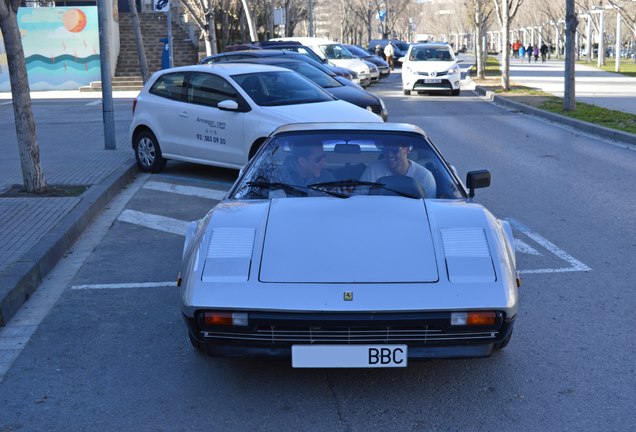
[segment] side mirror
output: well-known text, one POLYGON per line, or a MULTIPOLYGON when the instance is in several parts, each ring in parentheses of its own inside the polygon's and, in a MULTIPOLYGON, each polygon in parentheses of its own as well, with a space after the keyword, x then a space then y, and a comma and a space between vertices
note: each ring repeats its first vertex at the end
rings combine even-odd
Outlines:
POLYGON ((225 100, 218 103, 217 106, 220 110, 229 111, 237 111, 239 106, 237 102, 233 100, 225 100))
POLYGON ((491 180, 491 173, 487 170, 478 170, 476 171, 472 171, 467 173, 466 180, 466 185, 469 189, 469 197, 473 198, 475 194, 473 189, 489 187, 491 180))

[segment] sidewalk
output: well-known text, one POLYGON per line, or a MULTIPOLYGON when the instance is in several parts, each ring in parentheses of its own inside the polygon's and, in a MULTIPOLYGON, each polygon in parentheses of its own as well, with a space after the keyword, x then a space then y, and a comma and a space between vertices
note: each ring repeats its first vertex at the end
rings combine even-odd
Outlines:
MULTIPOLYGON (((576 101, 599 106, 604 108, 636 114, 636 78, 608 72, 587 65, 575 64, 575 91, 576 101)), ((510 67, 510 81, 518 84, 539 89, 559 97, 563 97, 565 68, 564 61, 552 59, 544 63, 525 63, 518 59, 512 59, 510 67)), ((613 64, 614 59, 606 59, 607 64, 613 64)), ((633 62, 633 60, 622 59, 623 62, 633 62)))
MULTIPOLYGON (((626 76, 610 72, 606 72, 587 65, 575 64, 575 94, 577 102, 582 102, 613 110, 636 114, 636 78, 626 76)), ((497 104, 528 114, 544 118, 551 121, 569 126, 578 130, 636 148, 636 134, 611 129, 558 114, 542 110, 515 100, 514 95, 509 96, 499 95, 469 80, 466 85, 466 89, 472 90, 497 104)), ((558 97, 563 97, 564 89, 564 61, 552 59, 542 63, 528 63, 526 59, 511 59, 510 70, 510 83, 535 88, 558 97)))
MULTIPOLYGON (((0 326, 4 325, 31 295, 46 275, 64 255, 95 216, 99 214, 109 201, 138 172, 127 136, 132 114, 132 100, 137 93, 114 95, 116 150, 104 150, 101 94, 84 95, 78 92, 33 92, 32 99, 41 164, 48 185, 79 185, 89 187, 80 196, 62 197, 0 197, 0 326)), ((0 99, 0 194, 14 186, 23 184, 12 104, 7 93, 1 93, 0 99)))

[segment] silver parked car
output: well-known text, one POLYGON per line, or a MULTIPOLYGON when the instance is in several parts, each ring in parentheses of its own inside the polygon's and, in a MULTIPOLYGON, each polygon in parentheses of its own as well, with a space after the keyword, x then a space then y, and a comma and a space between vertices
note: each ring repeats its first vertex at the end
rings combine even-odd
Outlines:
POLYGON ((490 174, 486 170, 469 172, 464 185, 423 131, 414 125, 383 123, 310 123, 282 126, 272 133, 252 160, 244 168, 225 198, 207 216, 191 225, 185 240, 180 278, 181 308, 191 342, 196 348, 215 356, 270 356, 291 358, 292 367, 403 367, 414 358, 482 357, 508 345, 517 313, 518 276, 510 226, 473 201, 474 189, 490 185, 490 174))

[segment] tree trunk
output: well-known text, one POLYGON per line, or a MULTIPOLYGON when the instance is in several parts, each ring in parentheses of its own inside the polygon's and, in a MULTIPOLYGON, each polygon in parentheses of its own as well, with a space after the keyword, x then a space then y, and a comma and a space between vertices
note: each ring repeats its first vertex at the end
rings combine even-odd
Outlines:
POLYGON ((249 7, 248 6, 248 0, 241 0, 249 30, 250 38, 251 41, 258 41, 258 37, 255 30, 252 18, 252 14, 249 7))
POLYGON ((136 4, 136 0, 128 0, 131 16, 131 20, 132 28, 135 38, 136 45, 137 49, 143 82, 146 83, 148 79, 149 75, 148 66, 144 48, 138 13, 137 12, 136 4))
MULTIPOLYGON (((211 53, 207 55, 218 54, 218 43, 216 33, 216 29, 215 12, 211 5, 211 1, 209 1, 210 7, 208 14, 208 28, 209 44, 211 53)), ((206 44, 206 52, 208 48, 206 44)))
POLYGON ((501 5, 502 8, 500 12, 501 18, 500 22, 502 26, 502 44, 504 48, 501 54, 501 86, 504 91, 510 91, 509 66, 510 52, 507 48, 509 44, 510 9, 507 0, 502 0, 501 5))
POLYGON ((30 95, 30 90, 20 32, 17 21, 17 12, 19 1, 0 0, 0 29, 3 35, 9 71, 16 132, 20 156, 24 187, 27 193, 40 193, 45 191, 46 183, 40 163, 40 153, 37 141, 35 122, 33 116, 30 95))

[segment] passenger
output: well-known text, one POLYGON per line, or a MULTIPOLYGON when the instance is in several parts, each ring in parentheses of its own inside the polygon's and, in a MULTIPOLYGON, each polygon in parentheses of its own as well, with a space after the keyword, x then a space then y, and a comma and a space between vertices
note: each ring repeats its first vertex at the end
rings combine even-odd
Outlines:
POLYGON ((297 144, 293 146, 291 153, 285 160, 278 177, 275 181, 291 185, 304 187, 309 184, 316 183, 335 181, 335 178, 331 172, 324 170, 325 164, 325 152, 322 144, 316 143, 310 144, 297 144))
POLYGON ((410 145, 388 145, 383 148, 382 154, 385 157, 369 164, 361 176, 359 180, 374 182, 380 178, 386 176, 397 175, 408 176, 416 179, 425 191, 425 197, 430 198, 436 198, 436 182, 434 176, 429 170, 413 161, 409 160, 408 156, 412 149, 410 145))

